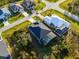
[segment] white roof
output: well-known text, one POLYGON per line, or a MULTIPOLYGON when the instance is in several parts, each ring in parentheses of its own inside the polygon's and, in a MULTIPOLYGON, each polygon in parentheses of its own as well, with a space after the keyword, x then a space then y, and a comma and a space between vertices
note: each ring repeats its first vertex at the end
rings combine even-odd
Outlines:
POLYGON ((53 15, 50 17, 46 16, 44 19, 46 20, 43 20, 49 24, 51 24, 51 23, 56 27, 58 28, 62 26, 69 28, 70 24, 70 23, 59 17, 55 15, 53 15))
POLYGON ((1 9, 4 13, 11 14, 9 10, 6 8, 1 8, 1 9))
POLYGON ((7 8, 2 8, 0 9, 4 12, 2 13, 4 14, 0 15, 0 19, 6 18, 5 17, 4 13, 5 14, 6 13, 10 15, 11 15, 11 14, 7 8))

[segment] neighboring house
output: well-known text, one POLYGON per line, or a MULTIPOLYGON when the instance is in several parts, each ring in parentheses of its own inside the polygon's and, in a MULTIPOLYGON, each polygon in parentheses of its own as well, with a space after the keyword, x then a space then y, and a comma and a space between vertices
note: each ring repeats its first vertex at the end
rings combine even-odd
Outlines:
POLYGON ((16 3, 11 3, 9 6, 10 9, 15 13, 23 11, 24 9, 22 6, 16 3))
POLYGON ((28 9, 32 12, 34 12, 34 5, 35 5, 33 1, 29 0, 24 0, 24 3, 23 1, 22 6, 28 9))
POLYGON ((2 22, 9 18, 11 15, 11 14, 7 8, 0 8, 0 21, 2 21, 2 22))
POLYGON ((12 58, 8 52, 7 49, 7 45, 2 41, 0 41, 0 59, 12 59, 12 58))
POLYGON ((50 41, 56 37, 56 35, 46 26, 42 23, 39 23, 32 26, 29 26, 29 30, 32 35, 37 39, 39 43, 43 45, 47 45, 50 41))
POLYGON ((52 17, 46 16, 44 19, 44 23, 45 23, 51 27, 51 28, 55 28, 56 33, 61 36, 62 35, 66 33, 70 27, 70 23, 59 17, 55 15, 50 16, 52 17))

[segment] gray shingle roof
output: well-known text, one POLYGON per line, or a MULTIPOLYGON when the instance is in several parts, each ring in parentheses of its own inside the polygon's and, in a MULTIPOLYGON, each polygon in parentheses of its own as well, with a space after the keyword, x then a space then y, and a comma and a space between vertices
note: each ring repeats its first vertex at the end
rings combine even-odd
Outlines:
POLYGON ((40 40, 44 42, 42 43, 46 45, 49 41, 50 41, 56 37, 56 35, 46 26, 42 23, 40 23, 34 26, 29 26, 29 29, 32 34, 40 41, 40 40))

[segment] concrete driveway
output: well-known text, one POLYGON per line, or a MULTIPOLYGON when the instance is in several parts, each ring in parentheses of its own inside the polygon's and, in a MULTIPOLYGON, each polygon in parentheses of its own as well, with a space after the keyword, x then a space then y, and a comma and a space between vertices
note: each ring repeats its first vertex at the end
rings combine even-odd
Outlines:
POLYGON ((4 43, 6 42, 0 41, 0 59, 11 59, 9 54, 7 50, 7 45, 4 43))

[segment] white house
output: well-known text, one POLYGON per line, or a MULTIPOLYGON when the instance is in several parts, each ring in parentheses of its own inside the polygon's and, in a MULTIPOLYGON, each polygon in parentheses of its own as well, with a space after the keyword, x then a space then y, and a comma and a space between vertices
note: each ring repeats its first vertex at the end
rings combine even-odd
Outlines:
POLYGON ((10 12, 7 8, 0 8, 0 21, 3 21, 9 17, 10 17, 11 13, 10 12))
POLYGON ((70 23, 68 22, 56 15, 52 15, 51 17, 47 16, 44 18, 44 22, 51 27, 56 29, 57 33, 60 34, 61 33, 62 34, 66 33, 70 26, 70 23))

